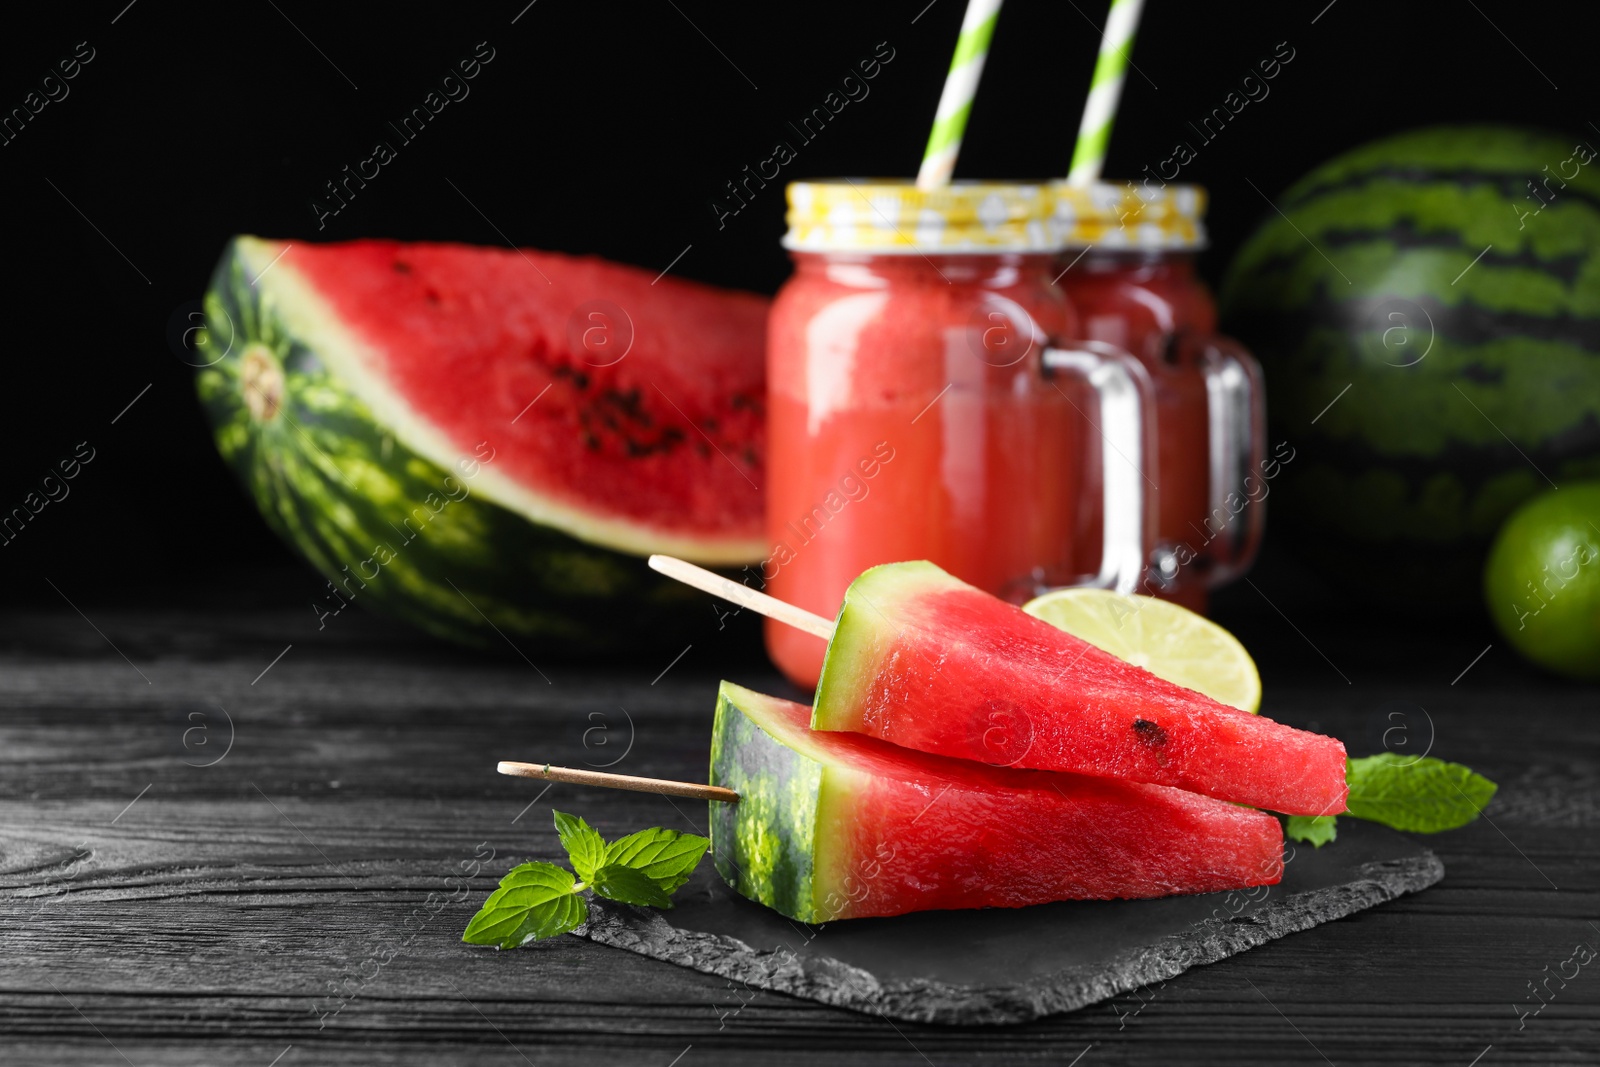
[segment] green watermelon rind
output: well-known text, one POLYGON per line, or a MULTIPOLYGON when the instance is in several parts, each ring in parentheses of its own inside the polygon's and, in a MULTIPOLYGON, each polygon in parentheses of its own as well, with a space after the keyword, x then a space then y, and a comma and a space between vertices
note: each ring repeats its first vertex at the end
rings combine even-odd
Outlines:
MULTIPOLYGON (((1381 141, 1340 157, 1304 178, 1281 200, 1286 220, 1274 216, 1241 247, 1223 285, 1222 304, 1230 322, 1252 322, 1257 336, 1299 338, 1311 370, 1290 391, 1274 381, 1274 418, 1288 426, 1319 418, 1315 432, 1364 445, 1374 456, 1433 456, 1451 446, 1496 447, 1514 455, 1505 438, 1529 453, 1582 429, 1595 410, 1595 395, 1585 388, 1600 370, 1600 176, 1595 165, 1578 172, 1586 188, 1564 190, 1539 217, 1523 225, 1497 187, 1456 184, 1457 174, 1423 186, 1378 175, 1358 184, 1357 161, 1371 168, 1394 156, 1415 162, 1420 153, 1405 153, 1408 144, 1471 143, 1473 152, 1509 165, 1494 149, 1496 129, 1477 130, 1430 130, 1381 141), (1455 239, 1454 247, 1396 243, 1395 228, 1455 239), (1387 316, 1389 300, 1411 301, 1424 315, 1404 326, 1387 316), (1317 324, 1351 315, 1366 326, 1355 333, 1317 324), (1521 330, 1484 338, 1484 325, 1502 327, 1510 317, 1521 330), (1359 403, 1328 404, 1348 384, 1359 403), (1450 430, 1417 438, 1419 424, 1443 425, 1450 430), (1451 334, 1469 314, 1474 325, 1465 337, 1451 334), (1547 268, 1558 262, 1573 275, 1567 282, 1547 268), (1330 190, 1326 174, 1341 179, 1330 190), (1537 405, 1518 401, 1537 395, 1537 405)), ((1569 147, 1558 138, 1518 135, 1515 140, 1557 164, 1569 147)))
POLYGON ((819 730, 856 729, 854 698, 866 685, 869 673, 878 669, 884 621, 897 619, 903 602, 949 576, 927 560, 879 565, 863 572, 848 587, 823 661, 813 706, 812 728, 819 730))
POLYGON ((1468 589, 1489 537, 1517 503, 1550 483, 1600 475, 1600 159, 1583 166, 1542 212, 1522 220, 1518 212, 1536 207, 1519 192, 1547 164, 1553 173, 1572 153, 1573 143, 1554 135, 1492 127, 1445 127, 1398 135, 1355 149, 1319 167, 1278 198, 1276 212, 1241 248, 1221 288, 1225 325, 1254 348, 1266 367, 1274 434, 1301 453, 1277 488, 1280 515, 1292 522, 1310 552, 1405 598, 1426 587, 1468 589), (1408 553, 1399 567, 1385 568, 1375 548, 1408 553), (1429 551, 1427 569, 1438 581, 1416 576, 1417 550, 1429 551))
MULTIPOLYGON (((1537 156, 1552 167, 1570 156, 1575 141, 1564 135, 1550 130, 1516 128, 1492 124, 1431 126, 1401 132, 1352 148, 1320 166, 1291 186, 1284 194, 1279 204, 1291 204, 1332 187, 1366 179, 1370 174, 1394 171, 1466 175, 1487 180, 1525 177, 1528 157, 1537 156)), ((1576 176, 1569 180, 1574 187, 1600 193, 1600 176, 1578 167, 1576 176)))
POLYGON ((692 591, 654 575, 640 559, 578 540, 565 532, 536 523, 487 499, 473 482, 493 462, 491 453, 462 454, 450 471, 409 449, 285 326, 271 287, 251 284, 250 266, 234 246, 221 260, 205 300, 206 351, 222 348, 225 354, 198 372, 196 386, 219 450, 274 532, 326 578, 330 586, 312 606, 321 624, 351 602, 403 620, 441 638, 483 647, 501 647, 513 637, 536 638, 541 650, 594 652, 644 641, 656 645, 697 601, 692 591), (241 376, 247 353, 268 353, 282 373, 283 400, 274 418, 258 419, 250 410, 241 376))
POLYGON ((839 899, 819 889, 816 856, 818 821, 824 786, 823 763, 772 736, 760 723, 763 709, 778 700, 723 681, 719 688, 712 733, 709 784, 734 790, 741 797, 737 803, 710 802, 711 847, 717 872, 738 893, 804 923, 824 922, 837 916, 827 905, 839 899))

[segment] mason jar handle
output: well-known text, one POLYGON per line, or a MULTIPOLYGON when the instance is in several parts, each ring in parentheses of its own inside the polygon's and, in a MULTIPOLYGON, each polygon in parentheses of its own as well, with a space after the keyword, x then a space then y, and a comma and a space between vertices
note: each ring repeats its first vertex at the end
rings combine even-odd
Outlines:
POLYGON ((1265 500, 1263 470, 1266 436, 1265 392, 1260 364, 1237 342, 1220 335, 1204 338, 1200 361, 1206 384, 1209 443, 1209 475, 1206 584, 1212 588, 1232 582, 1248 570, 1259 547, 1264 528, 1265 500))
POLYGON ((1045 371, 1071 373, 1082 377, 1095 392, 1097 411, 1084 414, 1087 422, 1099 435, 1102 443, 1103 527, 1102 555, 1099 570, 1086 584, 1123 593, 1134 592, 1143 578, 1154 533, 1153 495, 1147 491, 1154 462, 1154 393, 1149 375, 1142 363, 1124 350, 1102 342, 1079 341, 1066 348, 1046 347, 1041 356, 1045 371))

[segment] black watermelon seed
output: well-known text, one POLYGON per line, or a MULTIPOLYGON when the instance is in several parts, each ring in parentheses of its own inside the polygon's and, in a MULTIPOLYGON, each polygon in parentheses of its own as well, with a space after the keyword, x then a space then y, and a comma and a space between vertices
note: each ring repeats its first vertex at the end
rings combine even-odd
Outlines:
POLYGON ((1164 730, 1156 723, 1140 718, 1136 718, 1133 723, 1133 729, 1141 741, 1154 747, 1163 747, 1167 741, 1167 736, 1164 730))

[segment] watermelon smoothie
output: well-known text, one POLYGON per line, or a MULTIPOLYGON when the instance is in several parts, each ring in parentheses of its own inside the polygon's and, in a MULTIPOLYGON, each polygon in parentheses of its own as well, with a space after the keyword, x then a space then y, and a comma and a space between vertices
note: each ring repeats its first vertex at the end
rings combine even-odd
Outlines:
MULTIPOLYGON (((1206 535, 1205 521, 1209 507, 1209 447, 1206 386, 1197 348, 1167 344, 1181 330, 1203 335, 1215 332, 1217 314, 1212 299, 1194 273, 1193 256, 1180 254, 1088 251, 1060 280, 1082 318, 1084 336, 1126 348, 1143 360, 1151 375, 1157 411, 1157 538, 1165 544, 1187 543, 1198 551, 1206 535)), ((1206 585, 1180 574, 1170 588, 1154 585, 1148 590, 1201 612, 1206 606, 1206 585)), ((1079 543, 1091 550, 1096 540, 1097 515, 1085 511, 1079 543)))
MULTIPOLYGON (((1233 454, 1218 454, 1212 440, 1208 378, 1247 410, 1230 413, 1247 421, 1259 413, 1260 395, 1239 397, 1237 390, 1256 383, 1259 371, 1251 357, 1231 341, 1218 337, 1216 302, 1195 271, 1195 253, 1204 246, 1204 191, 1191 185, 1141 189, 1112 183, 1099 183, 1086 189, 1058 188, 1058 218, 1064 223, 1064 270, 1058 281, 1082 319, 1082 336, 1122 347, 1141 359, 1151 376, 1156 406, 1157 556, 1143 591, 1204 612, 1209 588, 1247 568, 1260 530, 1262 504, 1252 498, 1253 513, 1245 517, 1225 505, 1228 490, 1246 496, 1241 476, 1235 484, 1219 484, 1217 469, 1237 475, 1239 466, 1260 458, 1265 427, 1258 427, 1251 440, 1232 442, 1233 454)), ((1081 559, 1096 547, 1099 526, 1092 493, 1077 534, 1081 559)))
MULTIPOLYGON (((1045 350, 1055 339, 1077 336, 1077 318, 1053 282, 1053 252, 1047 237, 1024 234, 990 248, 917 252, 901 247, 835 247, 861 235, 834 231, 796 243, 798 209, 791 211, 790 245, 796 271, 775 300, 768 332, 768 531, 772 554, 761 569, 770 594, 828 618, 836 614, 847 587, 864 569, 890 561, 928 560, 984 590, 1019 601, 1078 577, 1074 539, 1085 482, 1079 444, 1096 396, 1078 377, 1045 370, 1045 350)), ((815 685, 826 646, 815 637, 769 621, 765 636, 772 659, 799 685, 815 685)), ((897 203, 885 194, 876 205, 891 212, 897 203)))
MULTIPOLYGON (((776 558, 769 567, 771 594, 829 618, 836 612, 846 586, 864 569, 886 561, 929 558, 981 588, 1000 590, 1035 573, 1051 584, 1071 576, 1070 536, 1081 473, 1068 459, 1076 425, 1073 388, 1057 389, 1039 373, 1037 357, 995 366, 973 353, 973 312, 991 295, 1023 315, 1020 327, 1001 326, 1011 347, 1025 347, 1033 336, 1063 336, 1074 320, 1063 298, 1048 285, 1049 255, 1003 257, 876 257, 841 271, 817 255, 797 253, 796 275, 776 301, 769 334, 769 442, 768 530, 776 558), (828 493, 854 474, 863 488, 834 513, 828 510, 828 493), (865 275, 888 288, 861 289, 865 275)), ((785 667, 813 676, 820 669, 823 645, 812 636, 776 626, 769 629, 769 646, 785 667)))

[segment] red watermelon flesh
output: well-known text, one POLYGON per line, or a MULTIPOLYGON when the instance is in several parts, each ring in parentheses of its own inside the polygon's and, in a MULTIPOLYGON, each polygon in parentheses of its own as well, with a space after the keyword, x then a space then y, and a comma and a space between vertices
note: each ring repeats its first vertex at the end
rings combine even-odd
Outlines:
POLYGON ((1264 813, 1174 789, 1086 776, 994 767, 915 752, 861 735, 810 730, 808 707, 723 683, 719 694, 710 780, 740 793, 738 804, 711 802, 713 854, 718 870, 734 889, 801 922, 893 915, 919 910, 1022 906, 1066 899, 1144 898, 1276 884, 1282 877, 1283 836, 1278 820, 1264 813))
POLYGON ((241 254, 271 273, 291 328, 406 446, 447 469, 487 441, 495 457, 473 485, 499 504, 593 543, 632 553, 670 552, 708 563, 733 563, 762 558, 765 299, 604 261, 536 251, 372 240, 323 245, 240 238, 241 254))
POLYGON ((815 729, 862 732, 909 748, 994 764, 1087 774, 1177 787, 1220 799, 1297 815, 1336 814, 1346 808, 1345 751, 1341 742, 1227 706, 1136 667, 947 574, 929 562, 881 565, 862 574, 849 588, 819 680, 813 719, 815 729))

